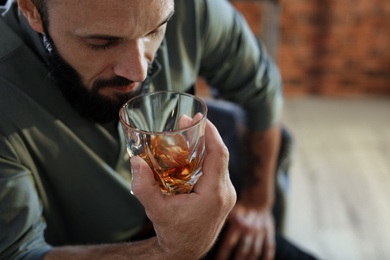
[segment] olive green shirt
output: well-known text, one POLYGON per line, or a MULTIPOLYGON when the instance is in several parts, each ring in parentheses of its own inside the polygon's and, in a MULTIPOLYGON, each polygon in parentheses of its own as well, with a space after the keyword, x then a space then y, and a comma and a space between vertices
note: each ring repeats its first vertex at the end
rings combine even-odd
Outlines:
MULTIPOLYGON (((107 243, 126 241, 141 228, 146 219, 143 207, 130 191, 130 168, 123 135, 117 123, 104 125, 90 122, 80 116, 66 101, 54 80, 50 77, 45 60, 45 52, 39 35, 31 29, 15 3, 9 1, 7 7, 0 7, 0 107, 0 259, 40 259, 54 245, 107 243)), ((280 77, 278 71, 254 36, 242 17, 225 0, 176 0, 175 5, 176 12, 173 20, 169 22, 165 39, 158 51, 157 59, 162 69, 151 82, 151 90, 168 89, 187 91, 193 87, 198 76, 202 76, 213 86, 218 89, 222 98, 238 103, 247 110, 249 127, 260 130, 268 128, 280 119, 282 99, 280 77)))

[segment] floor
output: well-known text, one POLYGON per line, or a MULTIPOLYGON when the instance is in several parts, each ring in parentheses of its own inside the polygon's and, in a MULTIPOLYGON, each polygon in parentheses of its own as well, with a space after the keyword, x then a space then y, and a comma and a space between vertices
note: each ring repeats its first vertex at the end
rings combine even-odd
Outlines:
POLYGON ((378 259, 390 259, 390 99, 361 99, 287 98, 285 105, 284 123, 292 132, 296 141, 294 158, 291 173, 291 184, 289 192, 289 205, 287 221, 286 236, 305 249, 315 254, 321 259, 343 260, 378 259))

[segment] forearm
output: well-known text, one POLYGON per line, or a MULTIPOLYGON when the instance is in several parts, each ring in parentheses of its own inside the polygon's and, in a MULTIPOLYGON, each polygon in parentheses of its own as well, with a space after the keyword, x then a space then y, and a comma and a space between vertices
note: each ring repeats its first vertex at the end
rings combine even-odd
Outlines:
POLYGON ((55 247, 45 255, 44 260, 61 259, 72 259, 76 260, 91 259, 144 259, 152 260, 153 259, 166 259, 174 256, 169 256, 168 252, 164 252, 158 244, 156 236, 149 239, 138 242, 128 243, 106 244, 99 245, 71 246, 55 247))
POLYGON ((264 131, 249 132, 247 138, 247 162, 248 168, 245 173, 244 186, 242 194, 242 199, 247 203, 254 203, 261 207, 272 207, 274 199, 275 172, 280 143, 280 125, 276 125, 264 131))

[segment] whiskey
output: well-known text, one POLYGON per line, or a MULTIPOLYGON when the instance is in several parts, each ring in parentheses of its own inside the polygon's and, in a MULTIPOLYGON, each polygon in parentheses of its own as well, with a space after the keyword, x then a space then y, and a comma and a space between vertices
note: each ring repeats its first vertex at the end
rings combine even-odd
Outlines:
POLYGON ((146 161, 153 171, 155 180, 159 183, 161 189, 164 194, 176 194, 191 193, 193 186, 202 173, 201 169, 204 153, 204 136, 202 136, 196 140, 187 140, 184 136, 179 134, 171 135, 154 135, 144 136, 143 149, 140 149, 138 155, 146 161))

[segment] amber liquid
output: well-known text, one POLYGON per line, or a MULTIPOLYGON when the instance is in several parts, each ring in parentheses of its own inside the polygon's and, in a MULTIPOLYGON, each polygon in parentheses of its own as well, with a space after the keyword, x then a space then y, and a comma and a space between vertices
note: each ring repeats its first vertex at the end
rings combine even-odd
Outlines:
POLYGON ((199 176, 201 165, 200 161, 203 156, 203 150, 201 149, 204 145, 204 139, 202 136, 195 147, 188 147, 188 143, 183 136, 174 136, 152 136, 145 145, 145 149, 144 153, 140 155, 149 165, 153 169, 155 179, 160 185, 162 193, 171 195, 176 194, 191 193, 194 184, 199 176))

